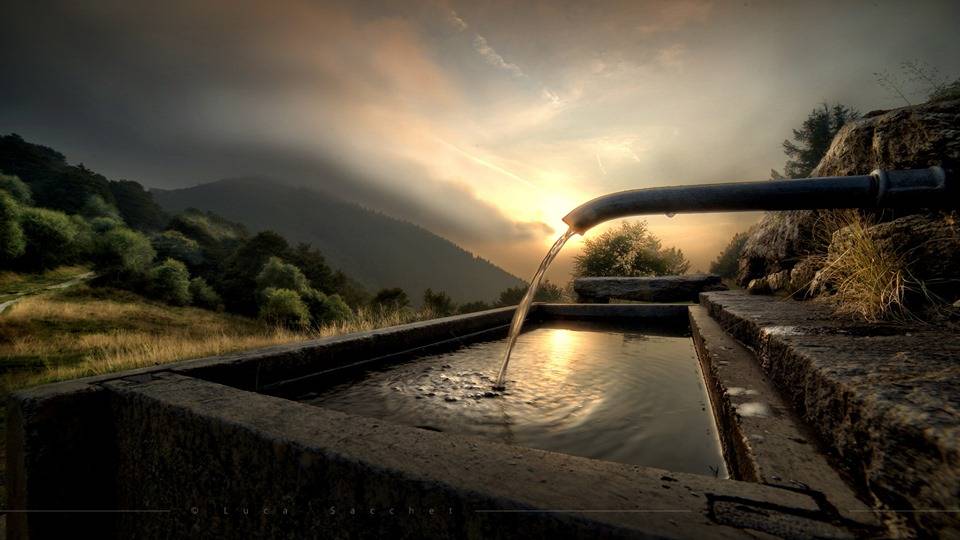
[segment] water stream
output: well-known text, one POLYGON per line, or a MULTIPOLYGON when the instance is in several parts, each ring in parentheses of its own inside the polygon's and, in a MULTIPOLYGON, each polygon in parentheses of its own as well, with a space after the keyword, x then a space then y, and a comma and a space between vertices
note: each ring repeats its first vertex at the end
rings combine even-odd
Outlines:
POLYGON ((505 382, 510 356, 521 330, 524 321, 537 291, 547 269, 565 244, 576 232, 572 227, 562 234, 550 249, 542 261, 537 271, 532 278, 527 291, 517 308, 511 323, 510 330, 503 358, 494 389, 501 390, 505 388, 505 382))

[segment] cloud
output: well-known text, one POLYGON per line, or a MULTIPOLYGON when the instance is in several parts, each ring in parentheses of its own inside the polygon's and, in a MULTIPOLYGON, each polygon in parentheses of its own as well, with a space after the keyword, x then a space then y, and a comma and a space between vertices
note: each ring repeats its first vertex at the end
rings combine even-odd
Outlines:
POLYGON ((474 48, 484 59, 489 64, 510 73, 515 77, 523 77, 525 75, 521 68, 515 64, 508 62, 489 45, 486 39, 482 36, 476 35, 473 41, 474 48))
POLYGON ((451 10, 448 15, 448 20, 451 25, 456 29, 461 32, 467 29, 468 27, 467 23, 461 18, 458 15, 455 11, 451 10))

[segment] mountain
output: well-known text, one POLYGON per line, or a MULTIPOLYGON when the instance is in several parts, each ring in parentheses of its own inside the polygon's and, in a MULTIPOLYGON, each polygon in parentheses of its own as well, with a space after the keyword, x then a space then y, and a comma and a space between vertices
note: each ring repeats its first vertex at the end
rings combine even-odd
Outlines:
POLYGON ((308 242, 321 251, 331 265, 357 280, 372 291, 388 287, 401 287, 417 302, 427 288, 448 293, 455 301, 494 300, 502 290, 522 284, 521 280, 482 258, 477 257, 444 238, 411 223, 395 219, 324 193, 304 187, 295 187, 261 179, 229 179, 178 190, 150 190, 156 201, 168 212, 178 212, 191 207, 211 211, 244 225, 253 232, 273 230, 293 241, 308 242))

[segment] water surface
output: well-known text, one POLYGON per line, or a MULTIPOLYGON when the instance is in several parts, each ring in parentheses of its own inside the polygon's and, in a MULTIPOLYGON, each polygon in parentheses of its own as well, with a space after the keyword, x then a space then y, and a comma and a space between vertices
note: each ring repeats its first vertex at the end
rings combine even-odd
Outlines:
POLYGON ((566 322, 541 324, 520 335, 513 353, 506 391, 492 392, 492 374, 503 352, 504 340, 477 343, 449 353, 426 357, 365 374, 303 399, 311 404, 413 426, 598 459, 722 477, 727 475, 692 341, 687 336, 656 334, 628 327, 600 326, 566 322))

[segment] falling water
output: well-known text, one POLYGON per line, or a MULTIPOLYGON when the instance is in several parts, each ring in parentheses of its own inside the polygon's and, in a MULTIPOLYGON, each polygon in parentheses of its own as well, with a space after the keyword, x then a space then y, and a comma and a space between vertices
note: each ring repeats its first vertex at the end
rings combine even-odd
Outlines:
POLYGON ((545 272, 564 245, 576 232, 572 227, 560 237, 550 249, 542 261, 537 271, 531 280, 529 287, 517 308, 511 323, 509 335, 504 355, 495 386, 494 388, 500 390, 505 388, 505 378, 512 350, 520 333, 522 326, 545 272))

